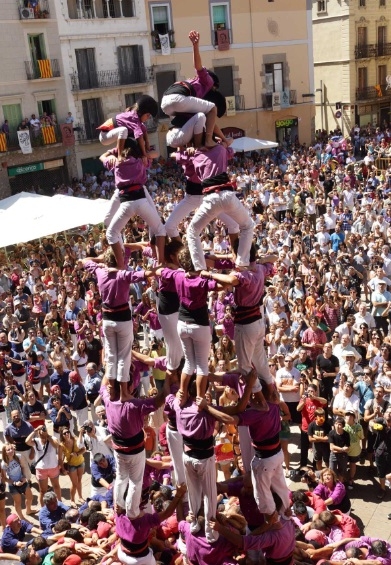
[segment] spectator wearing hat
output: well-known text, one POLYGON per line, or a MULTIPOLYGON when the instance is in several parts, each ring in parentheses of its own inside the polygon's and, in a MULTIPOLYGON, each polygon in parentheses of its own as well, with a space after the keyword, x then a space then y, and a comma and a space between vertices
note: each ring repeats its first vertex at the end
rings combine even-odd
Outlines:
POLYGON ((344 417, 347 410, 350 410, 354 412, 357 419, 359 415, 359 398, 355 393, 354 395, 353 382, 348 380, 344 384, 342 391, 337 393, 334 400, 333 405, 333 413, 335 417, 344 417))
POLYGON ((371 300, 373 307, 373 315, 375 320, 376 328, 382 331, 383 335, 386 336, 388 335, 388 330, 390 313, 391 305, 391 292, 386 290, 386 280, 378 280, 376 291, 372 293, 371 300))
POLYGON ((349 335, 343 334, 340 342, 335 345, 333 349, 333 353, 338 359, 341 367, 345 361, 345 357, 347 352, 354 354, 356 362, 360 362, 361 358, 360 354, 358 352, 351 344, 349 335))
POLYGON ((22 549, 26 546, 26 542, 23 541, 27 533, 28 534, 42 535, 42 530, 34 526, 25 520, 21 520, 17 514, 11 513, 6 520, 6 526, 1 539, 1 547, 3 552, 16 555, 18 551, 22 549))

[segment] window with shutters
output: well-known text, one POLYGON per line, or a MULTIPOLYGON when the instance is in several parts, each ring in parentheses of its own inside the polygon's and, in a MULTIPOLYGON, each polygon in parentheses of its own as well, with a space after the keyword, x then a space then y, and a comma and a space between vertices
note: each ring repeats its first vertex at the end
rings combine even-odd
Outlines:
POLYGON ((233 66, 223 66, 219 67, 213 68, 213 72, 218 76, 219 80, 219 90, 225 97, 234 96, 233 70, 233 66))
POLYGON ((95 58, 95 48, 86 48, 84 49, 76 49, 75 52, 78 76, 79 86, 80 89, 89 89, 98 87, 98 77, 96 69, 95 58))
POLYGON ((10 104, 4 105, 2 107, 3 112, 4 120, 8 120, 8 126, 9 124, 10 133, 16 131, 18 127, 22 120, 22 111, 21 104, 10 104))
POLYGON ((94 98, 92 99, 82 100, 82 105, 86 138, 89 139, 99 139, 99 132, 96 128, 101 125, 104 121, 103 113, 102 108, 102 102, 100 98, 94 98))
POLYGON ((359 7, 366 7, 366 0, 359 0, 359 7))
POLYGON ((320 13, 325 13, 327 10, 327 0, 318 0, 317 5, 317 12, 320 13))
POLYGON ((382 85, 386 85, 387 83, 386 76, 387 78, 387 65, 379 65, 378 68, 378 84, 382 85))
POLYGON ((359 89, 363 89, 367 88, 367 68, 365 67, 360 67, 358 70, 358 87, 359 89))
POLYGON ((119 77, 121 85, 142 83, 146 82, 146 70, 144 64, 144 60, 143 47, 140 45, 133 45, 131 46, 120 46, 117 51, 118 57, 119 77))
POLYGON ((160 105, 164 93, 176 80, 176 75, 175 71, 164 71, 156 73, 156 81, 158 97, 159 105, 159 111, 158 118, 167 118, 168 116, 161 110, 160 105))
POLYGON ((135 93, 126 93, 125 96, 125 107, 130 109, 143 94, 142 92, 137 92, 135 93))
POLYGON ((387 54, 387 27, 385 26, 379 26, 377 30, 378 43, 377 48, 377 54, 378 56, 382 56, 387 54))

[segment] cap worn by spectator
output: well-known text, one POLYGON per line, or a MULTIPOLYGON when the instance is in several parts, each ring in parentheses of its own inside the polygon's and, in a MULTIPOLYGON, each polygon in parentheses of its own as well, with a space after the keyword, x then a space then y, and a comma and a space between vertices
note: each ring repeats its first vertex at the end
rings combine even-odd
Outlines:
POLYGON ((64 560, 63 565, 80 565, 80 564, 82 561, 82 559, 77 555, 74 554, 69 556, 64 560))
POLYGON ((12 524, 15 521, 19 519, 18 515, 14 513, 13 513, 9 515, 6 520, 6 525, 8 526, 12 524))
POLYGON ((316 529, 310 529, 305 535, 306 540, 309 541, 314 541, 322 547, 326 545, 327 543, 327 538, 325 534, 321 531, 316 529))

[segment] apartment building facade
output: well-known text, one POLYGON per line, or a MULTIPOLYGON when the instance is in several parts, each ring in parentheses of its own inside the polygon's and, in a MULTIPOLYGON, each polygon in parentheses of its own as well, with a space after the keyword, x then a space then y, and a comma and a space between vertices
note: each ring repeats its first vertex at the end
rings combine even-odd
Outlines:
POLYGON ((56 125, 35 132, 31 137, 32 153, 23 154, 20 150, 16 131, 25 117, 29 121, 33 113, 38 116, 55 114, 59 122, 64 120, 68 110, 64 73, 58 39, 57 25, 50 0, 37 0, 32 5, 24 0, 2 0, 0 14, 0 47, 2 55, 0 62, 0 127, 8 123, 9 133, 0 133, 0 198, 8 197, 12 192, 19 192, 32 186, 48 187, 54 184, 67 181, 76 170, 73 147, 63 146, 60 127, 56 125))
MULTIPOLYGON (((201 0, 194 2, 179 0, 144 0, 149 29, 149 42, 158 98, 161 100, 164 91, 171 83, 194 75, 191 45, 187 36, 191 29, 197 29, 201 33, 200 48, 203 64, 217 74, 220 80, 220 89, 227 98, 229 110, 218 124, 234 136, 245 135, 264 139, 293 142, 296 137, 302 142, 310 143, 314 132, 314 94, 312 39, 312 4, 310 0, 280 0, 275 2, 268 0, 201 0), (163 50, 160 41, 161 36, 167 40, 163 50)), ((165 136, 169 123, 161 113, 159 127, 159 148, 164 155, 165 136)))
POLYGON ((378 125, 390 122, 391 98, 391 43, 390 34, 391 0, 322 0, 313 2, 314 65, 316 100, 316 128, 330 131, 339 127, 346 136, 354 125, 365 126, 369 123, 378 125))

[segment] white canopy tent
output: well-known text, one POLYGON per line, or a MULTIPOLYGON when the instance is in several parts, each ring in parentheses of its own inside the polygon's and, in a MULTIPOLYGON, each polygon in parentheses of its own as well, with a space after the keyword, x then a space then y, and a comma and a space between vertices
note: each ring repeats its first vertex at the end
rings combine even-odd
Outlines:
POLYGON ((0 247, 29 241, 88 224, 97 224, 103 221, 109 206, 109 201, 101 199, 93 200, 84 199, 63 195, 57 195, 53 197, 44 196, 23 192, 0 201, 0 247))
POLYGON ((236 138, 233 142, 230 147, 236 152, 247 152, 257 150, 265 150, 274 148, 278 146, 278 143, 266 140, 262 140, 248 137, 244 136, 245 137, 236 138))

